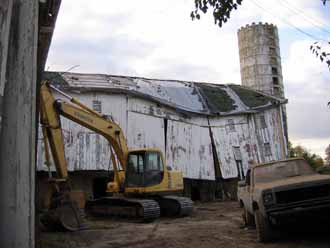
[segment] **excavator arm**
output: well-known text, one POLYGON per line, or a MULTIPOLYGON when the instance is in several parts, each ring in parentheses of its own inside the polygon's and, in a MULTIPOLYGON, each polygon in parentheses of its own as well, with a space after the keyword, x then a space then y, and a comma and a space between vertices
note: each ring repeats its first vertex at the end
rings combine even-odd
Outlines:
MULTIPOLYGON (((58 176, 63 179, 67 178, 67 163, 65 158, 63 134, 61 128, 60 115, 61 115, 101 135, 106 138, 113 149, 120 163, 123 170, 125 171, 126 167, 126 162, 128 151, 127 143, 122 130, 119 125, 108 119, 106 117, 84 105, 77 100, 45 82, 41 85, 41 118, 43 129, 44 129, 43 133, 47 135, 47 139, 53 156, 54 162, 58 176), (55 99, 51 91, 51 88, 69 99, 70 103, 55 99)), ((116 164, 114 164, 115 174, 118 170, 116 164)))
MULTIPOLYGON (((55 186, 55 191, 50 210, 44 218, 46 225, 53 227, 58 226, 67 230, 76 230, 82 227, 83 220, 80 215, 76 205, 70 195, 70 185, 68 178, 67 162, 65 157, 64 140, 61 125, 60 117, 61 115, 101 135, 106 138, 111 146, 110 149, 114 152, 124 172, 126 168, 126 161, 128 153, 128 147, 122 129, 115 123, 99 113, 89 108, 70 96, 59 90, 46 82, 42 82, 40 96, 40 117, 42 128, 45 152, 45 158, 47 166, 50 167, 50 151, 56 168, 56 178, 51 178, 50 182, 55 186), (53 95, 52 90, 56 91, 68 99, 71 103, 55 99, 53 95)), ((123 172, 120 173, 112 152, 112 160, 114 171, 114 182, 110 184, 114 190, 119 192, 123 187, 125 177, 123 172)))

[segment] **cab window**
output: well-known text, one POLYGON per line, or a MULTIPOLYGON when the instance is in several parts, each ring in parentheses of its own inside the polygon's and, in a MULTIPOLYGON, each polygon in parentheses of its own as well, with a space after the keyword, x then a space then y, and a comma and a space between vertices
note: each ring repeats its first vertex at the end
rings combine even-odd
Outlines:
POLYGON ((144 157, 143 154, 130 154, 128 158, 128 171, 131 173, 143 173, 144 169, 144 160, 143 162, 144 157))
POLYGON ((163 171, 163 166, 160 154, 156 152, 149 152, 146 159, 146 171, 163 171))

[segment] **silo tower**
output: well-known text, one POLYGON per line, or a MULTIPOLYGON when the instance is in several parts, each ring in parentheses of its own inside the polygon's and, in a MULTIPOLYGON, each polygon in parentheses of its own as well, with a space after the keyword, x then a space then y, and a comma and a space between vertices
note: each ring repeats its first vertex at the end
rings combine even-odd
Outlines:
POLYGON ((264 23, 266 24, 260 23, 258 24, 252 23, 252 25, 247 25, 238 30, 238 37, 240 61, 240 68, 242 85, 276 96, 284 98, 284 91, 279 44, 279 40, 277 27, 272 24, 264 23))

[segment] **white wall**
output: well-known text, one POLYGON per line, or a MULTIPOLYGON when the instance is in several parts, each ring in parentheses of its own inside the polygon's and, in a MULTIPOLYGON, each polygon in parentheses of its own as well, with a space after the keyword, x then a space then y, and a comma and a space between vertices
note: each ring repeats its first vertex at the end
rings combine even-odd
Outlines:
MULTIPOLYGON (((119 123, 123 129, 130 149, 147 147, 160 148, 165 155, 168 165, 183 172, 185 178, 211 180, 215 180, 215 173, 213 155, 208 120, 206 116, 189 116, 178 113, 173 110, 150 101, 128 96, 121 94, 113 95, 85 93, 75 96, 88 106, 92 106, 92 100, 98 100, 102 102, 102 112, 107 115, 111 115, 115 121, 119 123), (167 125, 167 130, 165 133, 165 125, 167 125)), ((249 160, 264 162, 284 158, 283 137, 278 109, 274 108, 259 114, 241 115, 236 115, 228 117, 222 117, 210 118, 210 124, 216 146, 216 150, 220 163, 220 167, 223 178, 234 178, 238 176, 236 161, 234 155, 233 147, 237 147, 241 154, 244 172, 246 172, 249 160), (271 145, 271 156, 266 156, 263 150, 265 142, 271 145), (259 115, 265 116, 266 128, 261 128, 259 115), (233 120, 236 131, 230 131, 228 124, 229 119, 233 120)), ((62 126, 65 138, 66 154, 68 162, 69 171, 80 170, 108 170, 112 168, 110 161, 110 151, 107 141, 102 137, 62 117, 62 126)), ((39 144, 38 153, 38 170, 47 170, 43 163, 43 147, 39 144)))

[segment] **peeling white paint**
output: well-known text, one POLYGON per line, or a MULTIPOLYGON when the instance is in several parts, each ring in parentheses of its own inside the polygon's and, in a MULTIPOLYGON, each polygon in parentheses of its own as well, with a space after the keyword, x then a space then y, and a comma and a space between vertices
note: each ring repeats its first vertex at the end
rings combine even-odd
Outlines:
POLYGON ((161 150, 165 155, 165 148, 164 125, 164 120, 156 117, 130 112, 128 114, 128 134, 127 132, 128 145, 130 149, 141 148, 157 148, 161 150))
POLYGON ((284 137, 282 132, 279 112, 280 108, 273 108, 275 109, 265 110, 264 112, 252 115, 241 115, 219 118, 211 118, 210 121, 211 128, 217 151, 218 158, 220 161, 220 167, 223 178, 234 178, 238 176, 238 164, 235 158, 233 150, 234 147, 239 147, 242 155, 242 165, 244 173, 246 173, 250 159, 259 163, 282 159, 286 158, 286 152, 284 146, 284 137), (234 122, 235 130, 231 132, 228 126, 228 119, 232 119, 234 122), (265 153, 265 144, 269 143, 271 151, 271 155, 267 156, 265 153), (264 116, 267 127, 263 127, 260 122, 260 116, 264 116))
POLYGON ((215 179, 215 175, 211 141, 208 128, 198 126, 175 121, 168 121, 166 154, 167 164, 175 169, 183 172, 184 177, 194 179, 202 179, 213 180, 215 179))
MULTIPOLYGON (((147 100, 121 94, 99 93, 85 92, 81 94, 71 94, 88 106, 92 106, 93 99, 101 102, 101 108, 103 113, 111 116, 124 130, 129 148, 137 148, 148 147, 161 149, 165 155, 168 165, 183 172, 185 178, 209 180, 215 180, 215 173, 211 141, 209 130, 208 118, 202 115, 193 115, 188 116, 177 112, 173 109, 147 100), (164 131, 167 122, 167 132, 164 131)), ((227 116, 210 117, 210 124, 223 178, 234 178, 238 176, 237 163, 234 154, 235 149, 241 153, 241 163, 244 173, 247 169, 249 161, 265 162, 285 158, 286 154, 280 111, 278 106, 259 113, 242 114, 227 116), (271 156, 265 156, 264 149, 264 143, 270 143, 271 156), (260 115, 265 117, 266 129, 260 124, 260 115), (227 125, 232 121, 234 125, 234 131, 227 125)), ((101 136, 94 133, 87 129, 64 118, 61 118, 65 142, 66 155, 68 163, 69 171, 88 170, 111 170, 110 155, 110 149, 106 140, 101 136)), ((47 170, 44 164, 42 140, 39 141, 37 170, 47 170)))

